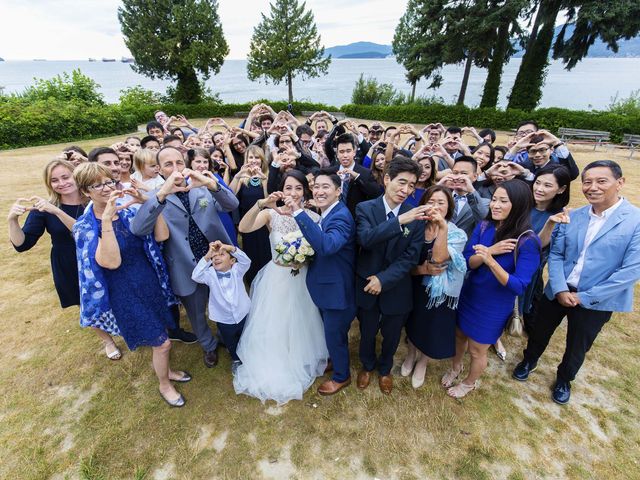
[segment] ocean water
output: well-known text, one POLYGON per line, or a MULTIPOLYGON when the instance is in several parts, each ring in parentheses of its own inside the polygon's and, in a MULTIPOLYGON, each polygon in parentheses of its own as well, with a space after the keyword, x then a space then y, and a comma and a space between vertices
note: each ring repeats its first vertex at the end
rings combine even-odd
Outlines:
MULTIPOLYGON (((560 107, 574 109, 605 109, 616 94, 624 98, 639 87, 640 58, 588 58, 579 63, 571 72, 565 71, 560 61, 555 61, 549 66, 540 107, 560 107)), ((22 91, 25 87, 33 83, 33 78, 50 78, 63 72, 79 69, 98 83, 107 102, 117 102, 120 90, 129 86, 140 85, 145 88, 163 92, 171 82, 167 80, 153 80, 135 73, 129 64, 81 61, 0 61, 0 84, 5 93, 22 91)), ((390 83, 398 90, 409 93, 411 88, 405 81, 403 68, 392 58, 382 59, 336 59, 332 61, 328 74, 320 78, 306 79, 294 78, 293 90, 295 99, 306 100, 340 106, 350 102, 352 91, 356 81, 361 74, 372 77, 383 83, 390 83)), ((279 100, 288 98, 286 84, 275 85, 249 81, 246 77, 246 60, 227 60, 218 75, 211 77, 206 83, 224 102, 239 103, 264 98, 279 100)), ((443 84, 438 90, 428 90, 426 82, 418 83, 417 95, 438 95, 448 102, 456 102, 463 71, 463 65, 451 65, 443 69, 443 84)), ((472 68, 465 104, 469 106, 478 106, 487 70, 472 68)), ((512 59, 504 68, 499 104, 504 107, 522 59, 512 59)))

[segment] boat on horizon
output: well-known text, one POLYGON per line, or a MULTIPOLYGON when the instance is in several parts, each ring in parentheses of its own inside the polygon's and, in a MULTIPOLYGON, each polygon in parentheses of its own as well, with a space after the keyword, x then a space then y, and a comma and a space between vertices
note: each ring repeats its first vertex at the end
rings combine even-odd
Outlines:
POLYGON ((124 63, 134 63, 134 58, 130 57, 121 57, 121 62, 124 63))
POLYGON ((32 61, 42 62, 47 61, 46 59, 35 59, 32 61))
POLYGON ((89 58, 88 61, 91 62, 96 62, 96 59, 94 58, 89 58))
POLYGON ((116 60, 112 58, 104 58, 103 56, 102 61, 103 62, 115 62, 116 60))

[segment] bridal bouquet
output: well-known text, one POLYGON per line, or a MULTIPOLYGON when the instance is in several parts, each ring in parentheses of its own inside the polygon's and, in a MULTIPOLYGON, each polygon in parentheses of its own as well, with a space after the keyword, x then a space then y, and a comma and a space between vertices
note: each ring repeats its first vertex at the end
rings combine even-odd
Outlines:
POLYGON ((299 269, 310 261, 316 253, 298 229, 297 231, 289 233, 283 236, 280 242, 275 246, 275 250, 278 254, 276 260, 283 265, 292 267, 291 274, 295 276, 299 273, 299 269))

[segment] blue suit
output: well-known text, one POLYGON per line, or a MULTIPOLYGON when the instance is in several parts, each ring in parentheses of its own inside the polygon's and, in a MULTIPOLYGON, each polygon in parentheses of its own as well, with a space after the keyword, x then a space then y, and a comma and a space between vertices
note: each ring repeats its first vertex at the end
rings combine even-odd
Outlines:
POLYGON ((640 210, 624 199, 621 204, 611 213, 586 249, 583 266, 577 285, 569 286, 567 281, 576 264, 583 249, 590 218, 590 205, 578 209, 570 213, 570 223, 557 226, 552 236, 548 265, 549 279, 545 289, 545 297, 541 301, 535 314, 535 324, 524 353, 525 360, 535 363, 545 350, 553 334, 563 318, 567 317, 567 336, 565 353, 557 371, 558 381, 571 382, 581 367, 585 357, 603 326, 607 323, 614 311, 632 311, 634 285, 640 278, 640 210), (555 298, 556 294, 569 291, 576 292, 580 303, 573 307, 564 307, 555 298))
POLYGON ((327 347, 334 367, 333 380, 340 383, 346 381, 350 376, 348 342, 348 332, 356 313, 355 296, 355 223, 347 207, 339 201, 322 221, 322 226, 318 225, 303 211, 295 217, 302 233, 315 251, 315 258, 309 265, 306 282, 311 298, 320 310, 323 320, 327 347))

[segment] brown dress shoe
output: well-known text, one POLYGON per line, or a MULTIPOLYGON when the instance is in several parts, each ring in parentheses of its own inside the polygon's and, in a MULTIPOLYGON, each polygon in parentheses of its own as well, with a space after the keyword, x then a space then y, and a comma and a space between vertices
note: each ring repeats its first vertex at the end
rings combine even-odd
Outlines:
POLYGON ((328 359, 326 367, 324 371, 324 374, 326 374, 329 372, 333 371, 333 364, 331 359, 328 359))
POLYGON ((216 366, 218 362, 218 356, 216 351, 215 349, 207 352, 204 352, 204 363, 206 367, 211 368, 216 366))
POLYGON ((393 377, 390 375, 379 376, 379 386, 382 393, 386 394, 390 394, 393 388, 393 377))
POLYGON ((321 384, 317 391, 321 395, 325 396, 332 395, 338 392, 342 389, 348 386, 351 382, 351 378, 349 378, 343 382, 337 382, 331 379, 328 380, 321 384))
POLYGON ((360 370, 357 377, 357 387, 360 389, 364 389, 368 387, 370 383, 371 377, 371 372, 369 371, 364 370, 360 370))

